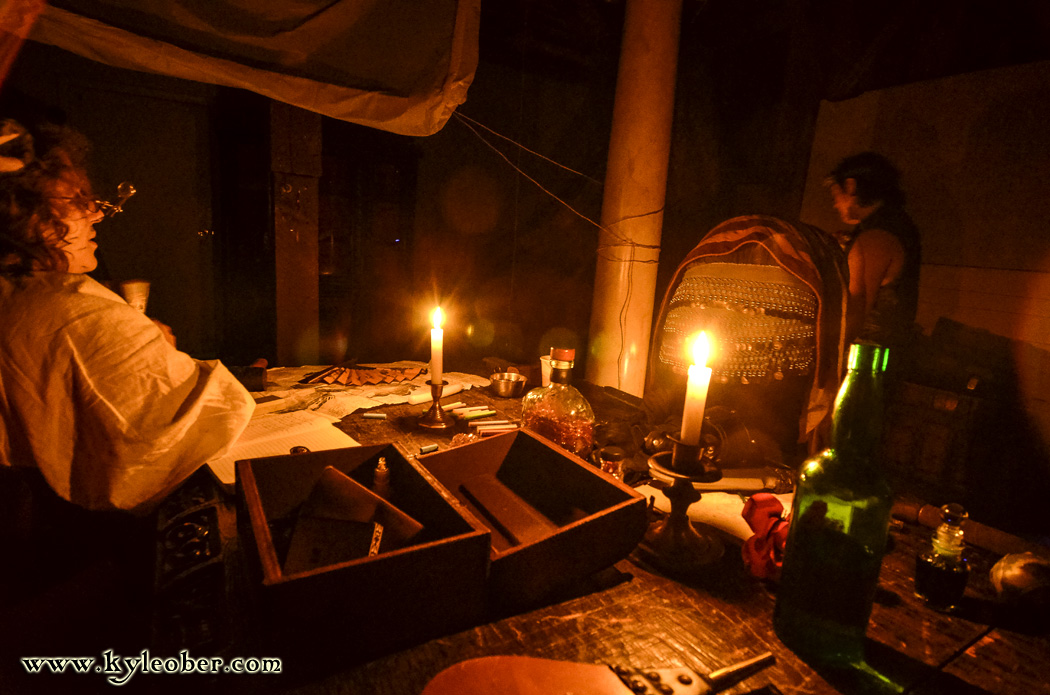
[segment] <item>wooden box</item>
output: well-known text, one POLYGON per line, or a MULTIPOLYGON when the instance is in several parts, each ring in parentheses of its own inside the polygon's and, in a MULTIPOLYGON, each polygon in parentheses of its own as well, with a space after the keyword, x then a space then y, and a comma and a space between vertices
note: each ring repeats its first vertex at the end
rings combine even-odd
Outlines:
POLYGON ((969 474, 974 463, 973 443, 981 401, 973 396, 902 381, 895 397, 887 408, 883 442, 885 463, 891 479, 901 490, 915 493, 930 499, 962 500, 966 498, 969 474))
POLYGON ((642 538, 647 527, 645 499, 639 493, 547 440, 526 430, 521 430, 419 457, 419 461, 437 481, 491 532, 489 595, 495 607, 535 603, 549 596, 555 590, 610 566, 628 555, 642 538))
POLYGON ((257 600, 263 641, 285 653, 302 652, 314 657, 338 654, 340 659, 363 660, 482 622, 490 544, 488 529, 467 519, 468 515, 439 491, 419 466, 405 459, 394 445, 378 445, 237 461, 238 524, 251 566, 256 570, 257 600), (369 489, 373 489, 375 470, 380 457, 385 458, 389 472, 389 501, 424 526, 407 547, 292 574, 282 572, 282 554, 286 552, 299 509, 328 465, 369 489))

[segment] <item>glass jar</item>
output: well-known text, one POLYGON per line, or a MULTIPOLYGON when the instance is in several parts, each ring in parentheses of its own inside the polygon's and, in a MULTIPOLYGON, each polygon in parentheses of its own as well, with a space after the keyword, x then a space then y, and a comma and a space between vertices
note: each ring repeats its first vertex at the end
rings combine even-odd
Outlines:
POLYGON ((924 600, 927 605, 935 610, 949 612, 954 611, 964 595, 969 576, 969 566, 963 553, 965 544, 962 523, 968 516, 964 508, 958 504, 949 504, 941 507, 942 523, 933 534, 930 545, 926 550, 918 554, 916 560, 915 589, 916 595, 924 600))
POLYGON ((552 348, 550 353, 551 373, 551 384, 530 390, 524 397, 522 404, 522 426, 556 443, 568 451, 588 461, 594 445, 595 418, 592 408, 582 393, 570 383, 576 350, 567 348, 552 348))

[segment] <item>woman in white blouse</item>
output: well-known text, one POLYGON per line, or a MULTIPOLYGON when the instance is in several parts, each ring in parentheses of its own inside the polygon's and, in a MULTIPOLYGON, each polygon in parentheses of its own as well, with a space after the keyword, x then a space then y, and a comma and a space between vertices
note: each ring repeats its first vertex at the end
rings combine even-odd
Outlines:
POLYGON ((31 134, 13 120, 0 123, 0 326, 0 466, 37 468, 52 490, 62 498, 86 509, 148 511, 202 463, 224 452, 245 428, 254 406, 251 396, 220 362, 196 360, 175 349, 172 334, 85 274, 97 267, 94 224, 104 217, 104 204, 94 198, 84 165, 87 148, 83 137, 63 128, 41 129, 31 134))

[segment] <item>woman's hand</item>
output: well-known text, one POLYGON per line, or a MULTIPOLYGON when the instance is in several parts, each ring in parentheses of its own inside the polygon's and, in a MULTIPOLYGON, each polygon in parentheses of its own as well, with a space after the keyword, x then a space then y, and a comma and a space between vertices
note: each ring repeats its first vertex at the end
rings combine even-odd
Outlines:
POLYGON ((153 323, 158 327, 165 338, 173 347, 177 347, 176 343, 176 339, 171 328, 158 320, 153 319, 153 323))

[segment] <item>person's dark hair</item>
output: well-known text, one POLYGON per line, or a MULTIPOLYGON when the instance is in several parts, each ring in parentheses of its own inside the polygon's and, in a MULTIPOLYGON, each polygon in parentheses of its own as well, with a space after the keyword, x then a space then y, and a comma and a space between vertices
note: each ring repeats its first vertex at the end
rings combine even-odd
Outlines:
POLYGON ((827 179, 843 187, 847 179, 853 178, 856 182, 856 195, 861 205, 870 205, 880 201, 890 205, 904 205, 904 195, 900 183, 900 173, 896 166, 885 157, 877 153, 868 151, 849 156, 841 160, 829 174, 827 179))
POLYGON ((0 121, 0 275, 17 277, 26 275, 35 270, 52 270, 63 271, 68 268, 68 260, 57 244, 70 232, 64 221, 71 209, 86 206, 93 196, 86 172, 87 140, 79 133, 65 126, 41 125, 31 132, 13 120, 0 121))

